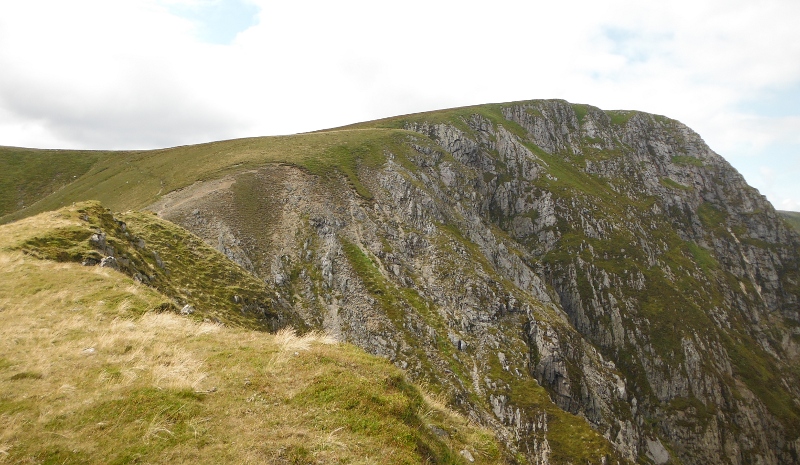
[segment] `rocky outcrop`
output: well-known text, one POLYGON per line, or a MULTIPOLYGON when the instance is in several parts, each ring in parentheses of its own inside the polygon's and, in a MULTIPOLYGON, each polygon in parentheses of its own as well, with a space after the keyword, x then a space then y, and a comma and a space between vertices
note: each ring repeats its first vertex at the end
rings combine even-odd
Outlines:
POLYGON ((530 463, 603 463, 646 461, 657 463, 797 463, 800 428, 800 384, 797 371, 800 280, 800 238, 779 219, 774 209, 688 127, 667 118, 635 112, 610 112, 560 101, 537 101, 433 115, 414 115, 385 123, 409 131, 403 144, 384 149, 385 162, 378 168, 362 165, 359 177, 373 198, 360 197, 342 177, 322 178, 288 165, 271 165, 196 185, 164 197, 153 209, 192 231, 265 282, 312 327, 319 327, 388 359, 445 395, 471 418, 494 429, 514 456, 530 463))

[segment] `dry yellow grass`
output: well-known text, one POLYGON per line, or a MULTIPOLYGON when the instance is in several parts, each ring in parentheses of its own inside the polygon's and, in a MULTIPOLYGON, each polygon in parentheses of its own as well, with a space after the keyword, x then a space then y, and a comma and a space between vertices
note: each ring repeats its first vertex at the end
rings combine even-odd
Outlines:
POLYGON ((318 333, 299 335, 289 329, 272 334, 193 321, 175 314, 154 312, 165 296, 110 269, 39 260, 7 247, 45 225, 64 220, 51 215, 0 227, 0 463, 424 463, 463 463, 459 450, 468 449, 479 463, 497 463, 503 458, 491 433, 474 427, 440 403, 423 397, 390 363, 318 333))

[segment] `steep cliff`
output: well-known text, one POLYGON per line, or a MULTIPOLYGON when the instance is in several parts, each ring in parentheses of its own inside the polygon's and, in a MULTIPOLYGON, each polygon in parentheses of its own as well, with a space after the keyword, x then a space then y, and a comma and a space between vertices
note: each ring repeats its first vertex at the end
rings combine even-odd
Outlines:
MULTIPOLYGON (((193 232, 263 282, 309 327, 319 328, 387 359, 436 390, 475 421, 491 427, 518 461, 532 463, 604 463, 626 461, 665 463, 798 463, 800 450, 800 255, 800 239, 761 195, 689 128, 669 118, 635 112, 610 112, 562 101, 533 101, 473 107, 399 117, 288 139, 244 140, 129 157, 129 166, 139 166, 135 202, 93 183, 95 168, 39 205, 76 200, 100 192, 112 206, 147 208, 193 232), (193 157, 215 163, 205 174, 164 176, 153 164, 193 157)), ((106 175, 105 185, 122 184, 123 174, 106 175)))

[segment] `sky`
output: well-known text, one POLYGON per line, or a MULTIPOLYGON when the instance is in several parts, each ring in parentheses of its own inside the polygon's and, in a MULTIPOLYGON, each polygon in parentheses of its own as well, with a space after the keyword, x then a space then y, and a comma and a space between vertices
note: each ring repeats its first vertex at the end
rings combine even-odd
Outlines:
POLYGON ((249 136, 292 134, 403 114, 468 105, 555 97, 602 108, 638 110, 669 116, 690 126, 780 210, 800 211, 800 20, 800 3, 796 0, 679 0, 443 1, 187 0, 5 0, 0 3, 0 145, 45 148, 106 149, 149 149, 249 136))

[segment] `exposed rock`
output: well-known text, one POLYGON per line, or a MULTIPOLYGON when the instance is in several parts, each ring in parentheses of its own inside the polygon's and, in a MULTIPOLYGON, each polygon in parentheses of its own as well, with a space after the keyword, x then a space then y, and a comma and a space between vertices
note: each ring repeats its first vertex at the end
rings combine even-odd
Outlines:
POLYGON ((778 218, 772 206, 691 130, 673 119, 633 112, 607 112, 558 100, 504 105, 489 119, 483 110, 448 120, 417 115, 390 124, 413 131, 402 148, 385 149, 386 162, 378 168, 361 167, 360 178, 374 197, 368 201, 358 196, 343 179, 324 179, 290 166, 269 165, 164 196, 153 210, 186 227, 275 289, 281 301, 289 302, 305 322, 388 359, 418 379, 434 381, 468 417, 493 429, 511 453, 532 463, 557 463, 565 445, 556 426, 574 420, 589 425, 615 449, 589 451, 582 462, 610 463, 647 457, 651 462, 696 464, 797 463, 798 364, 800 238, 778 218), (253 204, 230 188, 246 186, 260 192, 253 204))
POLYGON ((666 450, 658 439, 652 439, 646 438, 647 449, 646 454, 648 458, 658 465, 661 465, 669 462, 670 458, 669 452, 666 450))
POLYGON ((118 262, 117 259, 112 256, 108 256, 101 259, 100 263, 99 263, 101 267, 106 267, 118 270, 120 267, 118 262))

